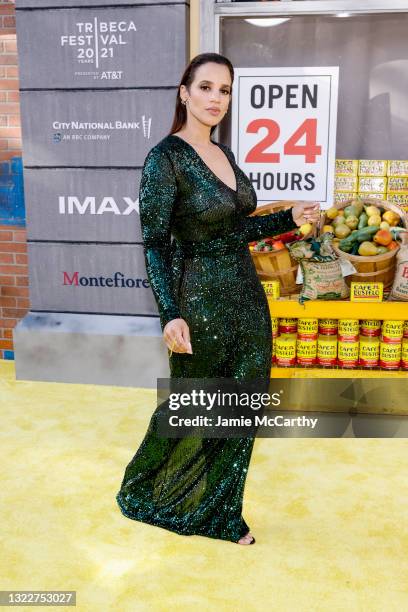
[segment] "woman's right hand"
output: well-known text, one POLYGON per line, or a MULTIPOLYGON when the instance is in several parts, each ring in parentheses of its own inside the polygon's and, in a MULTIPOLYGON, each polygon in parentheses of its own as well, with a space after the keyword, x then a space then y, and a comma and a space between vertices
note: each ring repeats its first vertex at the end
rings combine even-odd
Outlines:
POLYGON ((190 334, 188 325, 184 319, 180 318, 176 318, 168 322, 163 329, 163 334, 164 340, 168 348, 172 352, 193 354, 190 340, 190 334))

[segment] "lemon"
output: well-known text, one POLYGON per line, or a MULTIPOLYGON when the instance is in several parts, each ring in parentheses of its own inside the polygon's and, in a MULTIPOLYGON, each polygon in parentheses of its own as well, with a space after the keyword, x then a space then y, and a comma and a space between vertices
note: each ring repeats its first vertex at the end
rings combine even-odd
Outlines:
POLYGON ((375 226, 380 226, 381 222, 381 217, 378 215, 372 215, 370 216, 369 216, 367 224, 368 226, 372 226, 377 225, 375 226))
POLYGON ((308 223, 301 225, 299 229, 302 235, 305 236, 309 234, 312 230, 313 228, 312 224, 308 223))
POLYGON ((376 245, 372 242, 369 241, 365 241, 360 244, 358 251, 359 255, 364 256, 373 256, 378 254, 378 249, 376 245))
POLYGON ((326 211, 326 215, 329 219, 333 220, 336 216, 338 216, 339 211, 338 210, 336 207, 331 207, 326 211))
POLYGON ((365 207, 365 211, 368 217, 375 216, 381 216, 380 210, 375 206, 371 205, 372 206, 367 206, 365 207))

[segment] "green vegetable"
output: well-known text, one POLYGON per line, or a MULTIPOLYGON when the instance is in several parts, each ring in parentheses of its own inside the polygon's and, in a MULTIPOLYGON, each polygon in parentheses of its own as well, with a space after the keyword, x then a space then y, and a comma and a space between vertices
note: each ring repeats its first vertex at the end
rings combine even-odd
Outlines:
POLYGON ((364 212, 362 212, 359 218, 358 228, 359 230, 367 226, 368 218, 367 214, 364 212))
POLYGON ((357 238, 358 231, 352 233, 347 237, 341 240, 340 239, 339 245, 338 245, 340 249, 346 252, 351 252, 351 249, 356 241, 358 245, 357 238))
POLYGON ((370 241, 371 239, 376 233, 379 229, 379 226, 375 225, 373 226, 369 226, 361 228, 363 229, 358 230, 357 234, 356 234, 352 237, 359 242, 370 241))
POLYGON ((359 212, 357 208, 352 204, 344 208, 344 214, 346 218, 349 216, 353 216, 358 217, 359 212))
POLYGON ((352 250, 355 243, 359 244, 359 243, 370 240, 374 234, 378 231, 379 227, 377 226, 368 226, 361 229, 356 232, 352 232, 350 235, 343 239, 339 243, 339 248, 343 251, 350 253, 352 250))
POLYGON ((357 240, 352 246, 351 250, 351 254, 353 255, 357 255, 359 250, 360 244, 357 240))

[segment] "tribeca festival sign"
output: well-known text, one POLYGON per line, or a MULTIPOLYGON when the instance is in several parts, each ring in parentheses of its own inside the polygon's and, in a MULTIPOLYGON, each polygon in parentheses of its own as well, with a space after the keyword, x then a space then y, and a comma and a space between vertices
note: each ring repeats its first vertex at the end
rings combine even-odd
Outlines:
POLYGON ((95 79, 106 80, 121 80, 123 76, 123 70, 103 69, 104 62, 115 59, 115 51, 126 46, 128 42, 127 38, 134 35, 138 31, 133 20, 107 21, 94 16, 90 21, 75 21, 74 31, 68 34, 60 34, 60 44, 62 48, 70 49, 79 65, 92 65, 92 71, 79 70, 75 72, 75 76, 91 76, 95 79))
POLYGON ((289 199, 320 202, 323 209, 329 208, 333 202, 336 141, 338 87, 338 67, 304 68, 236 68, 234 94, 232 98, 232 147, 238 164, 250 179, 257 193, 258 203, 289 199))

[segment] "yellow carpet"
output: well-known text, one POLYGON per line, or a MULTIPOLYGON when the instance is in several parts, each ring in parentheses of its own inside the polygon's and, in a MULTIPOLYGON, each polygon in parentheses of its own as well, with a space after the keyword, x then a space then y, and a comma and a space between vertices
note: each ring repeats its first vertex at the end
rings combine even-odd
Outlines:
POLYGON ((0 568, 0 589, 77 590, 77 610, 89 612, 181 611, 254 612, 264 611, 397 612, 408 609, 408 456, 406 439, 257 439, 248 475, 243 514, 258 542, 252 547, 196 536, 185 537, 123 517, 114 499, 126 466, 142 440, 155 405, 156 391, 118 387, 15 381, 13 361, 0 361, 2 541, 0 568))

